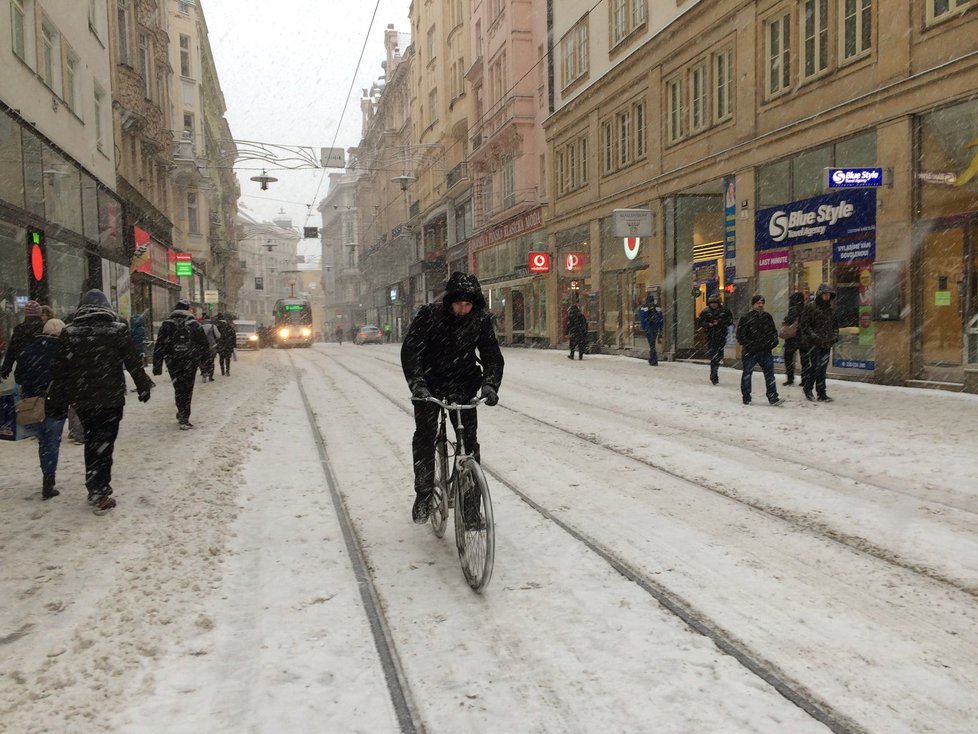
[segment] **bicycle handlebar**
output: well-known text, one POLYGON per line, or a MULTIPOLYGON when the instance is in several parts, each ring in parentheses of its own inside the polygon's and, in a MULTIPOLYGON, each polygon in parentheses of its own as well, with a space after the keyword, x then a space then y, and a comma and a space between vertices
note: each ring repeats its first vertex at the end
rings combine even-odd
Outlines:
POLYGON ((433 396, 421 399, 412 396, 412 402, 431 402, 445 409, 452 410, 473 409, 486 400, 482 397, 476 398, 473 402, 466 404, 449 403, 441 401, 433 396))

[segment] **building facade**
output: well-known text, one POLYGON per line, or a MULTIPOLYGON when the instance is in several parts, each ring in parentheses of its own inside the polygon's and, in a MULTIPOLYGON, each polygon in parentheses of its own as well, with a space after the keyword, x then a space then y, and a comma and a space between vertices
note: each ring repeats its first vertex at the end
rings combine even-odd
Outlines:
POLYGON ((245 211, 238 211, 236 216, 235 237, 240 270, 246 275, 238 293, 234 313, 239 319, 252 320, 267 326, 273 323, 273 308, 276 300, 291 296, 290 282, 294 284, 299 273, 297 251, 300 236, 287 217, 280 217, 272 222, 260 222, 245 211))
POLYGON ((65 0, 9 0, 0 16, 0 55, 4 71, 0 78, 0 335, 8 338, 13 326, 23 318, 23 307, 30 298, 51 305, 60 316, 73 311, 82 293, 90 287, 105 287, 118 306, 128 307, 128 255, 124 234, 123 202, 116 192, 116 156, 112 128, 112 60, 109 49, 108 18, 105 2, 78 3, 65 0))
POLYGON ((545 129, 552 152, 585 138, 590 146, 586 177, 555 195, 548 229, 558 262, 568 246, 591 261, 586 290, 601 312, 599 342, 603 348, 627 348, 639 336, 634 313, 647 292, 659 293, 665 305, 668 347, 677 357, 695 355, 701 347, 694 320, 710 291, 725 289, 736 314, 754 291, 765 295, 769 311, 781 318, 791 291, 811 293, 824 281, 836 288, 841 339, 832 353, 834 373, 900 385, 918 381, 963 383, 967 365, 975 363, 976 272, 975 221, 978 204, 974 145, 978 57, 972 40, 978 32, 975 2, 911 1, 881 0, 783 0, 762 2, 685 2, 658 28, 642 2, 622 2, 628 19, 614 13, 572 15, 573 3, 555 4, 554 29, 587 26, 580 57, 590 69, 614 60, 600 77, 584 76, 580 89, 561 98, 545 129), (612 223, 615 208, 642 208, 652 211, 652 237, 642 240, 638 257, 627 262, 612 223), (830 190, 826 172, 833 169, 883 169, 876 187, 830 190), (589 39, 616 38, 620 22, 633 29, 621 37, 622 48, 589 47, 589 39))

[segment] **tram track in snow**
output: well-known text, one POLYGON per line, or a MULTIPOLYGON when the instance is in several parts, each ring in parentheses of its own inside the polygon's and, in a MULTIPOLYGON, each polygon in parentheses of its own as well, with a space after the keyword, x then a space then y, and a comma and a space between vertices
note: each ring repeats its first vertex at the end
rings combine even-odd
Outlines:
MULTIPOLYGON (((870 558, 952 588, 973 598, 978 598, 978 585, 968 585, 933 568, 914 561, 861 535, 845 532, 802 511, 795 511, 732 491, 719 483, 708 482, 689 476, 600 439, 594 435, 570 429, 500 403, 499 408, 537 424, 572 437, 675 479, 700 490, 707 491, 786 523, 792 527, 824 538, 870 558)), ((970 515, 978 515, 974 510, 923 498, 917 495, 833 472, 818 466, 776 455, 769 455, 751 447, 745 450, 761 458, 797 465, 826 477, 829 481, 818 485, 834 490, 839 487, 830 480, 849 482, 880 491, 909 497, 923 503, 931 502, 952 510, 970 515)), ((589 404, 590 409, 635 421, 636 419, 596 404, 589 404)), ((400 370, 399 364, 379 356, 370 355, 372 359, 386 366, 400 370)), ((549 393, 553 398, 563 397, 556 393, 549 393)))
MULTIPOLYGON (((622 558, 603 543, 561 519, 533 499, 516 485, 505 478, 490 465, 483 464, 483 469, 497 482, 511 492, 528 506, 599 557, 624 578, 640 587, 664 609, 678 618, 692 630, 709 639, 724 653, 728 655, 798 708, 836 734, 868 734, 866 729, 787 674, 776 664, 762 656, 674 592, 622 558)), ((372 380, 348 367, 335 357, 317 349, 314 354, 326 359, 365 384, 408 416, 413 416, 411 409, 372 380)), ((634 458, 569 431, 562 432, 634 461, 634 458)), ((699 484, 685 477, 674 476, 678 479, 701 488, 699 484)), ((387 360, 376 358, 379 362, 392 367, 397 366, 387 360)), ((513 413, 527 418, 531 416, 509 409, 513 413)), ((552 428, 561 428, 542 421, 536 421, 552 428)))
POLYGON ((406 676, 401 665, 395 644, 370 570, 367 565, 360 538, 357 534, 333 471, 323 435, 317 423, 314 411, 303 386, 302 375, 292 356, 288 355, 305 412, 317 449, 320 465, 326 481, 357 584, 395 714, 402 734, 423 734, 425 728, 406 676))

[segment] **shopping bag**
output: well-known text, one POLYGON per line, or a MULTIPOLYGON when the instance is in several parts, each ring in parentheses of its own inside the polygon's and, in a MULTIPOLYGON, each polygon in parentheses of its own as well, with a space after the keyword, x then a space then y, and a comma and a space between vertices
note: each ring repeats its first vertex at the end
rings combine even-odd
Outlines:
POLYGON ((31 397, 23 397, 16 402, 16 421, 18 425, 28 425, 42 422, 45 417, 45 396, 33 396, 31 397))

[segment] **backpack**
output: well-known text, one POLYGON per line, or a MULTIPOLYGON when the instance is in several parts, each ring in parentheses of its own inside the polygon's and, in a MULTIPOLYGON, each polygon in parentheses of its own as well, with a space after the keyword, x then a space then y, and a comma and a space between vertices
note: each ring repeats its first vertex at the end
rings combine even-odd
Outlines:
POLYGON ((192 334, 189 319, 181 319, 174 322, 175 326, 171 341, 173 356, 189 356, 193 346, 192 334))

